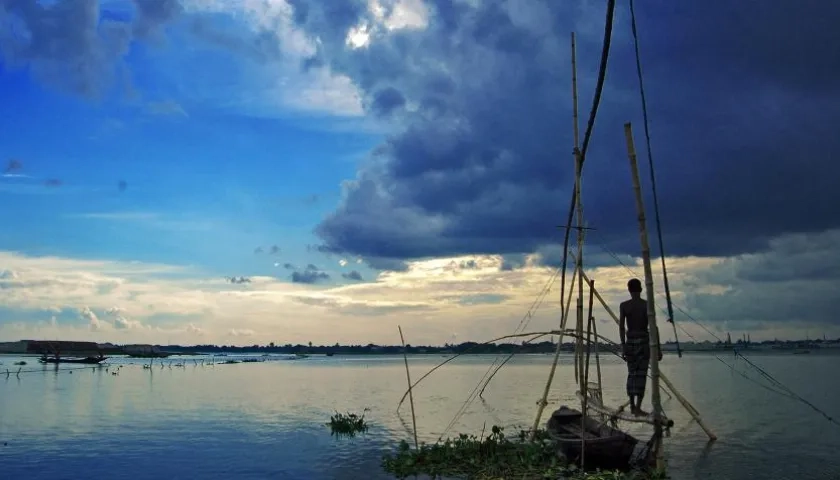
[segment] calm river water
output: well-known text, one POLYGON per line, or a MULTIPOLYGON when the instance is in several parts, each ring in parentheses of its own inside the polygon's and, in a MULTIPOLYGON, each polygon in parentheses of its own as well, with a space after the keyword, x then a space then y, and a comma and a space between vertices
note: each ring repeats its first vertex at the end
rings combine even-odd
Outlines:
MULTIPOLYGON (((407 401, 399 416, 394 410, 407 385, 402 357, 325 357, 196 367, 190 359, 185 368, 142 369, 140 361, 115 359, 109 368, 43 367, 31 356, 19 377, 4 374, 19 358, 0 356, 0 478, 11 480, 116 479, 389 479, 380 469, 381 454, 409 437, 410 411, 407 401), (360 412, 367 407, 372 427, 367 435, 353 439, 333 438, 324 424, 335 410, 360 412), (121 364, 118 375, 111 374, 121 364)), ((676 424, 666 448, 672 479, 840 479, 840 428, 805 406, 773 393, 743 378, 710 354, 686 354, 682 359, 666 355, 663 370, 701 413, 720 439, 708 448, 704 434, 675 400, 665 400, 664 408, 676 424)), ((485 393, 485 402, 475 401, 449 433, 479 433, 485 422, 513 429, 531 424, 547 376, 551 355, 519 356, 498 374, 485 393)), ((415 401, 420 439, 433 442, 445 429, 495 357, 491 356, 462 357, 435 372, 416 389, 415 401)), ((750 359, 833 417, 840 418, 839 355, 753 355, 750 359)), ((575 404, 572 357, 566 356, 558 370, 547 412, 563 403, 575 404)), ((622 400, 625 367, 616 360, 603 359, 605 402, 617 406, 622 400)), ((436 355, 409 357, 414 380, 445 358, 436 355)), ((759 376, 737 360, 735 368, 758 380, 759 376)), ((645 425, 630 429, 648 439, 645 425)), ((732 364, 731 355, 719 357, 732 364)))

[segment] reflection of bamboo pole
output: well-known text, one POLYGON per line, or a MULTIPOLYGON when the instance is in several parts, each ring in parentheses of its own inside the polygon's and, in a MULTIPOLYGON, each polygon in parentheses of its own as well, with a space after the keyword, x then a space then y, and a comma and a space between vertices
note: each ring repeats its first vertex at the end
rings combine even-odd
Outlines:
POLYGON ((417 435, 416 419, 413 398, 413 392, 412 385, 407 357, 407 350, 403 334, 400 325, 398 327, 403 347, 404 359, 405 364, 411 410, 414 435, 415 449, 419 451, 419 444, 417 435))
MULTIPOLYGON (((717 440, 716 436, 711 430, 703 421, 698 411, 682 396, 664 373, 660 372, 659 377, 667 388, 681 404, 692 417, 695 421, 707 435, 711 441, 717 440)), ((593 293, 605 310, 616 323, 619 324, 619 319, 611 307, 607 303, 601 295, 599 291, 593 288, 593 293)), ((588 278, 584 272, 584 279, 588 281, 588 278)))

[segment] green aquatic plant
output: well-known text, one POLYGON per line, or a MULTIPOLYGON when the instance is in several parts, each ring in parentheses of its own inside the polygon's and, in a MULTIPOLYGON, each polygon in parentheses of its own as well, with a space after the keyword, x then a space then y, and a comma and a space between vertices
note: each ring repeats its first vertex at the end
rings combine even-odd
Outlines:
POLYGON ((462 434, 454 439, 449 439, 430 445, 423 443, 418 450, 412 450, 407 442, 401 442, 396 453, 384 455, 382 465, 384 470, 400 479, 423 474, 436 478, 442 476, 475 479, 519 478, 532 479, 558 478, 567 471, 566 465, 559 459, 545 432, 539 432, 534 442, 526 442, 526 432, 521 432, 517 439, 511 440, 505 436, 502 427, 493 426, 488 437, 462 434))
POLYGON ((366 408, 360 416, 354 413, 341 413, 337 412, 330 417, 330 422, 325 425, 330 427, 332 434, 337 435, 354 436, 358 433, 365 433, 368 429, 368 425, 365 420, 365 413, 370 410, 366 408))
POLYGON ((385 471, 400 479, 421 475, 427 475, 433 478, 444 477, 481 480, 520 479, 534 480, 542 479, 597 480, 657 480, 665 477, 653 477, 642 472, 632 472, 604 471, 586 472, 558 458, 554 444, 544 430, 538 431, 533 442, 528 441, 528 432, 521 431, 514 439, 505 436, 502 427, 493 426, 488 437, 462 434, 456 438, 444 440, 431 445, 423 443, 414 451, 406 441, 401 442, 396 452, 384 455, 381 465, 385 471))

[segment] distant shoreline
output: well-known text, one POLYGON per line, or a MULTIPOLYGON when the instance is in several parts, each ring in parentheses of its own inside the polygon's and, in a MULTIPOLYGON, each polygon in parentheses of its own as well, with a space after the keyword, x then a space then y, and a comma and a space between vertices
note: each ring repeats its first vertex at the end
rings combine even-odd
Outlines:
MULTIPOLYGON (((344 345, 282 344, 238 346, 228 345, 164 345, 134 344, 120 345, 109 343, 49 340, 22 340, 15 342, 0 343, 0 354, 43 354, 54 355, 59 352, 63 356, 91 356, 102 355, 111 356, 126 355, 141 358, 156 358, 169 356, 242 354, 261 355, 279 354, 292 355, 398 355, 405 353, 416 355, 421 354, 434 355, 493 354, 552 354, 558 350, 558 344, 551 341, 508 343, 481 343, 470 341, 457 344, 446 344, 442 346, 420 345, 344 345)), ((731 354, 735 352, 752 353, 767 352, 805 354, 826 351, 840 351, 840 340, 810 340, 750 342, 747 338, 733 342, 686 342, 678 344, 682 353, 712 353, 731 354)), ((591 350, 609 354, 615 354, 620 347, 610 342, 591 345, 591 350)), ((678 345, 672 342, 662 343, 663 353, 669 354, 676 353, 678 345)), ((575 350, 574 342, 565 342, 560 345, 560 352, 571 353, 575 350)))
MULTIPOLYGON (((277 351, 267 352, 263 350, 222 350, 214 352, 198 351, 166 351, 169 357, 199 356, 206 357, 224 357, 230 355, 237 356, 248 355, 252 356, 285 355, 293 355, 300 354, 321 357, 374 357, 397 356, 403 355, 401 346, 399 351, 336 352, 330 354, 322 352, 289 352, 277 351)), ((682 350, 683 355, 716 355, 725 354, 730 355, 736 352, 743 354, 778 355, 799 355, 806 354, 823 356, 828 355, 840 355, 840 348, 819 348, 811 350, 805 350, 785 348, 779 349, 757 348, 711 349, 682 350)), ((405 352, 411 356, 441 356, 448 357, 453 355, 466 356, 489 356, 511 354, 522 356, 536 356, 553 355, 555 351, 501 351, 465 352, 431 351, 420 352, 416 351, 405 352)), ((156 360, 165 361, 166 358, 138 357, 122 353, 109 353, 109 357, 136 358, 141 361, 156 360)), ((27 357, 38 358, 42 354, 26 353, 0 352, 0 357, 27 357)), ((663 349, 663 356, 677 356, 676 349, 670 350, 663 349)), ((574 350, 561 350, 561 354, 572 355, 574 350)), ((613 351, 608 351, 601 349, 600 354, 611 355, 613 351)))

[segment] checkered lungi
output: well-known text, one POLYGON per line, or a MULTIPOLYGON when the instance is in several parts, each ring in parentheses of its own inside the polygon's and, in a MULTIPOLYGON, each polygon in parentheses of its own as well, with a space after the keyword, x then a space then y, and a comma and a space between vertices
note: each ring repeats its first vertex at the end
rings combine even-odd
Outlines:
POLYGON ((628 332, 626 340, 626 349, 625 356, 628 368, 628 375, 626 388, 628 396, 639 396, 644 395, 646 386, 647 374, 650 358, 650 338, 648 332, 628 332))

